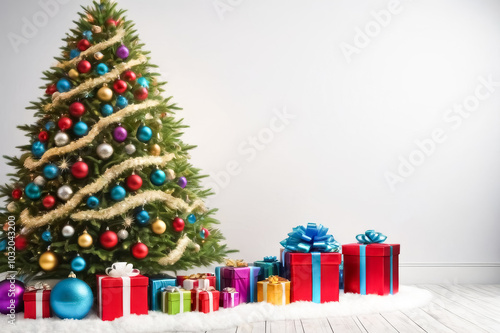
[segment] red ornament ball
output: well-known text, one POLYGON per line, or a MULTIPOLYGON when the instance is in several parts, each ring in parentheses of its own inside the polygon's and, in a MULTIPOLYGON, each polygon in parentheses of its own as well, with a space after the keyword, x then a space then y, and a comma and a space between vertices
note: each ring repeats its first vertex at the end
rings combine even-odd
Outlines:
POLYGON ((128 177, 127 176, 126 183, 127 187, 132 191, 135 191, 141 188, 143 181, 141 177, 135 174, 128 177))
POLYGON ((73 164, 71 168, 71 172, 74 177, 78 179, 82 179, 88 176, 89 169, 87 163, 86 163, 82 161, 77 161, 77 162, 73 164))
POLYGON ((56 203, 56 201, 55 197, 51 195, 46 195, 42 200, 42 204, 46 209, 50 209, 54 207, 56 203))
POLYGON ((28 244, 28 242, 27 238, 23 235, 17 235, 15 238, 15 249, 21 251, 25 250, 28 244))
POLYGON ((108 18, 106 21, 106 25, 111 26, 117 26, 118 24, 118 22, 112 18, 108 18))
POLYGON ((202 228, 200 232, 200 236, 204 239, 206 239, 210 234, 209 230, 205 228, 202 228))
POLYGON ((100 237, 100 243, 104 249, 109 250, 116 246, 118 243, 118 238, 117 234, 113 231, 109 230, 106 230, 100 237))
POLYGON ((88 49, 90 47, 90 43, 87 39, 83 39, 78 42, 77 47, 80 51, 84 51, 88 49))
POLYGON ((127 89, 127 83, 123 80, 116 80, 113 85, 113 87, 114 91, 118 94, 123 94, 127 89))
POLYGON ((72 120, 68 117, 61 117, 58 122, 58 126, 62 132, 63 131, 64 131, 71 128, 72 126, 72 120))
POLYGON ((175 231, 180 232, 184 229, 185 224, 184 220, 178 217, 175 217, 173 221, 173 227, 175 231))
POLYGON ((69 107, 69 111, 72 116, 78 118, 84 115, 85 111, 85 106, 80 102, 73 102, 69 107))
POLYGON ((83 60, 78 63, 77 68, 80 73, 86 73, 90 71, 91 69, 91 64, 90 62, 86 60, 83 60))
POLYGON ((47 95, 51 95, 55 93, 57 90, 57 88, 55 84, 50 84, 52 85, 48 85, 45 92, 47 95))
POLYGON ((149 251, 147 246, 143 243, 140 242, 135 244, 131 247, 132 256, 137 259, 141 259, 145 258, 148 254, 149 251))
POLYGON ((44 142, 48 141, 49 136, 47 132, 45 131, 41 131, 38 136, 39 141, 44 142))
POLYGON ((124 72, 123 75, 124 80, 129 81, 127 82, 132 82, 136 80, 136 75, 133 71, 129 70, 128 70, 124 72))
POLYGON ((15 200, 19 200, 21 198, 23 191, 21 189, 17 188, 12 191, 12 198, 15 200))
POLYGON ((134 91, 134 96, 137 100, 141 101, 145 100, 148 96, 148 89, 144 87, 141 87, 134 91))

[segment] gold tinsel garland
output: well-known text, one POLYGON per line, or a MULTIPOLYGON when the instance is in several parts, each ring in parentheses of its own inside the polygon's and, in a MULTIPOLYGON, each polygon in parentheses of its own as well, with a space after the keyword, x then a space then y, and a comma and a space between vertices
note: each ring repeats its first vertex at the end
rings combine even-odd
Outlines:
POLYGON ((65 68, 73 66, 81 60, 95 53, 103 50, 113 45, 118 42, 120 42, 125 35, 125 29, 118 29, 116 35, 110 39, 90 47, 86 50, 80 53, 80 55, 70 60, 58 63, 56 66, 57 67, 65 69, 65 68))
POLYGON ((132 209, 153 201, 162 201, 171 209, 189 213, 195 210, 206 211, 203 201, 198 199, 190 205, 181 199, 173 196, 169 193, 158 190, 150 190, 126 198, 126 199, 110 207, 98 211, 92 210, 80 211, 70 215, 70 218, 75 221, 100 220, 108 220, 124 213, 132 209))
POLYGON ((141 110, 159 105, 160 101, 149 100, 139 104, 133 104, 128 106, 116 113, 107 117, 103 118, 96 124, 92 128, 86 136, 74 141, 67 145, 62 147, 55 147, 46 151, 40 159, 36 161, 29 157, 25 160, 24 165, 26 168, 32 170, 46 163, 53 157, 59 156, 73 151, 83 147, 91 143, 94 139, 103 129, 112 124, 120 122, 124 118, 141 110))
POLYGON ((186 249, 192 241, 189 239, 187 235, 184 235, 183 237, 178 240, 176 248, 171 251, 167 256, 163 257, 158 260, 158 263, 163 266, 167 266, 175 264, 182 256, 184 253, 186 249))
POLYGON ((102 176, 93 183, 87 185, 74 194, 72 198, 63 205, 58 208, 40 216, 31 216, 28 209, 25 209, 20 215, 21 224, 29 228, 33 228, 42 226, 67 216, 80 204, 85 197, 97 193, 119 176, 126 171, 129 170, 152 165, 165 165, 175 157, 174 154, 167 154, 163 156, 154 156, 140 157, 127 160, 106 170, 102 176))
POLYGON ((84 82, 79 85, 74 89, 58 94, 52 101, 52 103, 49 103, 44 106, 44 110, 48 112, 54 107, 58 105, 61 102, 85 91, 89 91, 102 84, 107 83, 117 78, 122 72, 147 61, 147 57, 143 55, 138 55, 140 56, 136 59, 131 60, 125 63, 121 63, 117 65, 109 72, 104 75, 97 78, 91 79, 84 82))

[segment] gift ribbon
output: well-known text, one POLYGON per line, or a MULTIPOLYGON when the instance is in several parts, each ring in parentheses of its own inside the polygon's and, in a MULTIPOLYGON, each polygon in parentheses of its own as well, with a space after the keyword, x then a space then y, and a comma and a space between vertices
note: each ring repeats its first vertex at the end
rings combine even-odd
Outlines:
POLYGON ((246 267, 249 265, 243 260, 239 259, 233 260, 235 259, 225 259, 225 265, 228 267, 246 267))
POLYGON ((41 282, 37 282, 35 285, 27 287, 26 290, 26 292, 39 291, 39 290, 43 291, 45 290, 49 290, 51 289, 50 285, 41 282))
POLYGON ((363 234, 358 234, 356 237, 357 241, 362 244, 367 244, 380 243, 384 242, 387 238, 388 237, 379 232, 375 232, 374 230, 368 230, 363 234))
POLYGON ((219 266, 215 268, 216 282, 216 289, 220 291, 221 291, 221 279, 222 281, 221 274, 221 267, 219 266))
POLYGON ((223 289, 224 292, 229 293, 231 301, 231 306, 229 307, 233 308, 235 305, 234 306, 235 299, 236 289, 232 287, 227 287, 223 289))
POLYGON ((292 232, 288 234, 288 238, 280 242, 280 243, 286 250, 305 253, 312 252, 339 252, 340 244, 335 240, 333 236, 327 234, 328 230, 329 229, 320 224, 312 223, 308 223, 307 227, 301 226, 294 227, 292 232))
POLYGON ((51 289, 50 285, 41 282, 37 282, 34 286, 30 286, 26 288, 26 292, 36 292, 35 299, 35 318, 43 318, 43 295, 44 291, 49 290, 51 289))
MULTIPOLYGON (((360 257, 360 294, 362 295, 366 295, 366 245, 362 244, 359 245, 360 257)), ((393 292, 393 248, 391 244, 390 246, 390 293, 392 296, 393 292)))
POLYGON ((264 262, 275 262, 277 261, 277 257, 275 256, 265 256, 264 258, 264 262))
POLYGON ((256 284, 254 270, 255 270, 259 271, 260 269, 261 268, 257 267, 250 266, 250 278, 249 276, 250 284, 250 292, 248 301, 250 302, 254 302, 256 301, 255 290, 255 286, 256 284))
POLYGON ((200 293, 205 291, 208 293, 209 301, 209 312, 213 312, 213 291, 216 290, 212 287, 210 287, 206 289, 199 289, 201 288, 196 289, 196 312, 199 312, 199 295, 200 293))
POLYGON ((179 292, 180 304, 180 309, 179 313, 183 313, 184 311, 184 302, 182 290, 180 287, 170 286, 161 289, 162 291, 162 305, 166 308, 162 309, 165 314, 167 312, 166 305, 166 294, 168 293, 172 293, 179 292))
MULTIPOLYGON (((122 308, 123 316, 131 314, 131 281, 130 277, 136 276, 140 274, 140 271, 137 269, 133 269, 133 264, 119 265, 115 263, 110 267, 106 268, 105 272, 107 276, 114 277, 120 277, 122 280, 122 308)), ((102 318, 102 279, 106 276, 100 276, 98 281, 99 287, 99 312, 102 318)))
POLYGON ((321 253, 317 252, 313 252, 312 254, 311 252, 312 270, 312 302, 317 303, 321 303, 321 253))

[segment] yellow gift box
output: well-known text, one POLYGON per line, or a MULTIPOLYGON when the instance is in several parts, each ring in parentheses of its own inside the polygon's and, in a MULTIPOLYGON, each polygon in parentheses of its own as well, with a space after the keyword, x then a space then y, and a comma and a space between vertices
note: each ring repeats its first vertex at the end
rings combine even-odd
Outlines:
POLYGON ((276 276, 270 276, 269 278, 263 281, 257 281, 257 301, 260 302, 264 301, 276 305, 283 305, 290 304, 290 283, 287 279, 276 276))

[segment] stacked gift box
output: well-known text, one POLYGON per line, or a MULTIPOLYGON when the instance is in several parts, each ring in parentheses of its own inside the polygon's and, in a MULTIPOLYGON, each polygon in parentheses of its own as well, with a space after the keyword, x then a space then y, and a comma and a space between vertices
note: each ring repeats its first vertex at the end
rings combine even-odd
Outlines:
MULTIPOLYGON (((105 274, 97 275, 97 309, 99 317, 106 322, 131 314, 144 315, 148 314, 148 310, 159 311, 172 315, 194 311, 206 313, 218 311, 219 307, 232 308, 242 303, 265 302, 280 306, 299 301, 308 301, 318 303, 339 301, 339 289, 343 288, 345 293, 388 295, 397 294, 399 287, 399 262, 400 244, 384 244, 387 237, 380 233, 370 230, 356 237, 357 243, 343 245, 340 253, 341 246, 328 232, 328 228, 310 222, 307 226, 298 226, 280 243, 283 247, 280 254, 280 260, 274 256, 268 256, 249 265, 243 260, 226 259, 225 266, 216 267, 215 273, 200 273, 180 276, 158 275, 144 276, 130 264, 118 262, 106 269, 105 274)), ((25 318, 37 319, 52 317, 50 302, 51 291, 48 285, 39 283, 27 288, 24 294, 25 318)))

